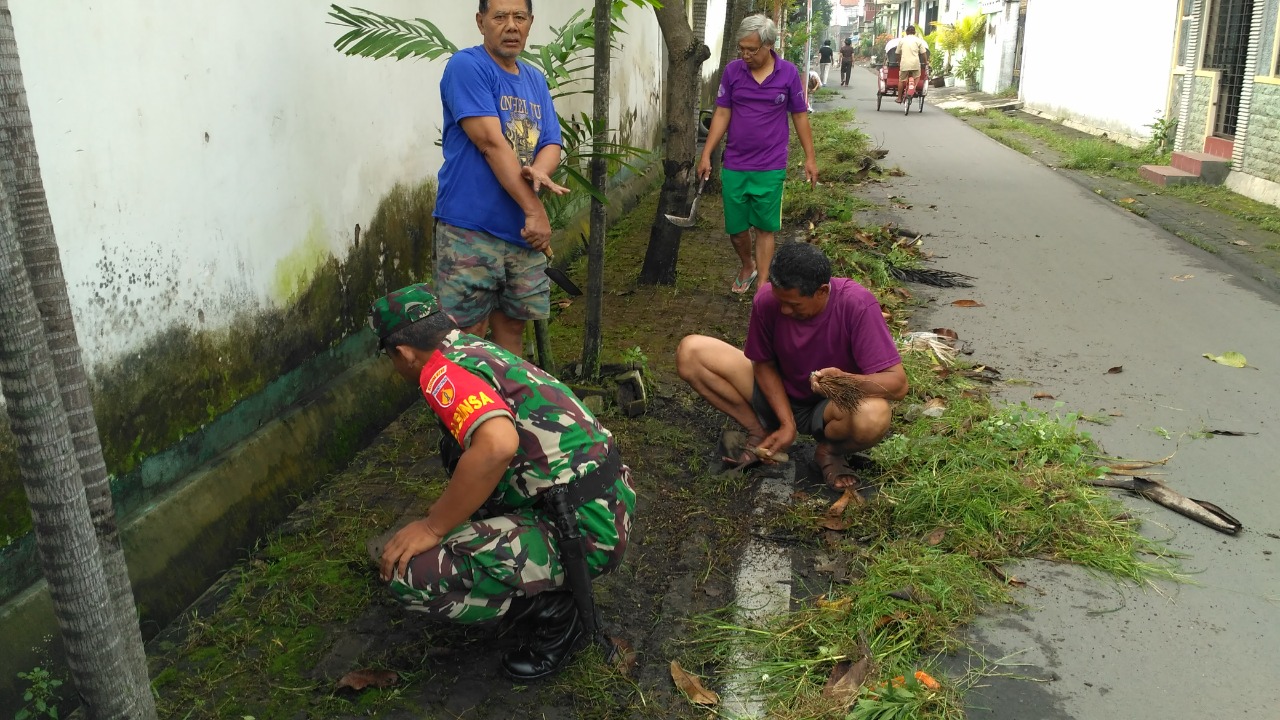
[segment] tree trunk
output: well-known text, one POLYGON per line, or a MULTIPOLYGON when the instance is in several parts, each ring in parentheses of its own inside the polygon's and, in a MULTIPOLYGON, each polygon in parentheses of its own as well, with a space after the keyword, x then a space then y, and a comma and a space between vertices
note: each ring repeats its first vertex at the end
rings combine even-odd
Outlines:
POLYGON ((688 22, 683 0, 667 0, 662 7, 655 10, 667 50, 668 59, 666 81, 663 172, 664 180, 639 282, 648 285, 671 285, 675 283, 681 230, 664 218, 666 214, 684 215, 689 209, 690 192, 696 170, 698 93, 701 64, 711 55, 702 38, 696 38, 688 22))
POLYGON ((135 718, 146 720, 155 717, 154 701, 150 691, 146 663, 131 586, 120 541, 106 467, 103 458, 90 393, 42 181, 8 0, 0 0, 0 130, 0 156, 5 160, 0 170, 3 187, 12 204, 13 221, 27 276, 44 329, 44 337, 62 401, 89 512, 110 597, 110 618, 116 624, 131 692, 135 718))
MULTIPOLYGON (((608 168, 604 155, 608 138, 610 94, 611 38, 611 18, 612 0, 595 0, 594 23, 593 122, 596 131, 593 140, 593 155, 590 162, 591 183, 602 193, 607 190, 608 168)), ((604 203, 594 197, 591 201, 588 264, 587 304, 582 357, 582 376, 594 378, 599 375, 602 335, 602 313, 605 235, 607 222, 607 211, 604 203)))
POLYGON ((117 624, 109 608, 110 599, 84 492, 57 383, 49 358, 39 315, 17 241, 11 207, 6 191, 0 186, 0 390, 4 394, 13 431, 18 440, 19 466, 30 508, 42 569, 48 582, 73 678, 90 718, 132 718, 138 716, 117 624))

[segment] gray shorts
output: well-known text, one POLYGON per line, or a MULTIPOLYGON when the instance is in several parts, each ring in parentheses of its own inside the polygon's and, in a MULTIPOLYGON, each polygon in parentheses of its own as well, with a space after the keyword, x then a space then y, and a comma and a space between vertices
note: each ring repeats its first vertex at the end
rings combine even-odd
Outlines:
MULTIPOLYGON (((822 398, 811 404, 798 402, 788 396, 798 433, 809 435, 820 441, 825 441, 824 428, 824 410, 830 399, 822 398)), ((772 431, 780 427, 780 421, 758 386, 754 384, 751 404, 757 416, 767 431, 772 431)))

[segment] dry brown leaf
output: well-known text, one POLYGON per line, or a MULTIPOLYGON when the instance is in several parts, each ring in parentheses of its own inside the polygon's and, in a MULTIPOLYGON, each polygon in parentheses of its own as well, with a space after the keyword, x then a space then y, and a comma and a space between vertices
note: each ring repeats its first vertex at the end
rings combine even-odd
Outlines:
POLYGON ((959 337, 957 332, 949 328, 941 327, 939 328, 935 328, 930 331, 941 337, 951 340, 957 340, 959 337))
POLYGON ((893 292, 903 299, 906 300, 911 300, 913 296, 909 291, 905 288, 898 287, 893 289, 893 292))
POLYGON ((1242 246, 1248 246, 1252 245, 1248 242, 1243 240, 1236 240, 1231 242, 1233 245, 1242 246))
POLYGON ((951 303, 951 305, 958 307, 974 308, 975 307, 985 307, 985 305, 978 301, 970 299, 961 299, 951 303))
POLYGON ((899 610, 891 614, 882 616, 875 621, 875 629, 879 629, 893 622, 906 620, 909 616, 905 611, 899 610))
POLYGON ((857 697, 870 668, 870 660, 864 656, 856 662, 843 661, 836 664, 822 692, 823 697, 836 700, 847 705, 853 702, 857 697))
POLYGON ((359 691, 368 688, 382 689, 396 685, 400 679, 395 671, 366 669, 351 671, 338 680, 334 690, 349 689, 359 691))
POLYGON ((616 650, 613 660, 614 668, 626 677, 634 677, 634 672, 638 664, 638 656, 631 644, 624 638, 617 636, 609 636, 608 638, 613 644, 616 650))
POLYGON ((857 498, 856 492, 851 488, 846 488, 840 498, 835 501, 829 508, 826 513, 828 517, 839 517, 850 503, 855 501, 857 498))
POLYGON ((1135 203, 1136 199, 1131 197, 1127 197, 1119 200, 1120 203, 1129 204, 1135 203))
POLYGON ((930 546, 935 546, 941 543, 945 536, 946 532, 944 528, 938 528, 926 535, 925 542, 930 546))
POLYGON ((1107 414, 1110 416, 1113 417, 1124 417, 1124 413, 1120 411, 1113 411, 1107 414))
POLYGON ((714 692, 703 687, 699 678, 688 673, 681 667, 678 661, 672 660, 670 664, 670 671, 672 678, 676 685, 692 703, 700 705, 718 705, 720 696, 714 692))
POLYGON ((573 303, 572 299, 565 298, 563 299, 559 299, 551 303, 552 307, 559 309, 564 309, 570 307, 573 303))
POLYGON ((838 532, 846 530, 850 527, 850 523, 843 520, 838 517, 825 517, 818 522, 818 526, 824 529, 838 532))
POLYGON ((1131 470, 1139 470, 1149 468, 1158 465, 1163 465, 1165 461, 1134 461, 1130 462, 1107 463, 1105 467, 1116 471, 1131 470))
POLYGON ((1038 392, 1033 395, 1033 399, 1043 399, 1054 400, 1055 396, 1047 392, 1038 392))
POLYGON ((1168 473, 1158 472, 1151 472, 1148 470, 1136 470, 1118 469, 1106 468, 1106 474, 1115 476, 1136 477, 1140 477, 1144 478, 1149 476, 1158 475, 1165 475, 1168 473))
POLYGON ((852 598, 847 596, 841 598, 837 600, 826 600, 825 596, 817 601, 817 607, 826 610, 845 610, 852 606, 852 598))
POLYGON ((1123 372, 1123 366, 1116 366, 1109 368, 1106 372, 1106 374, 1118 374, 1123 372))
POLYGON ((1171 279, 1175 281, 1182 282, 1196 277, 1192 274, 1183 274, 1181 275, 1173 276, 1171 279))

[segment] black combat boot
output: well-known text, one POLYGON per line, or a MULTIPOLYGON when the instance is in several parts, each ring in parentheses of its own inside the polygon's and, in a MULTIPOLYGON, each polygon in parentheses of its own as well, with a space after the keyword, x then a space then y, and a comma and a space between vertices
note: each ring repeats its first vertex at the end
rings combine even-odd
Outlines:
POLYGON ((511 618, 514 622, 531 630, 519 648, 504 655, 501 661, 504 671, 515 680, 526 681, 539 679, 555 672, 567 661, 583 632, 576 605, 570 592, 543 592, 535 597, 527 607, 520 608, 519 617, 511 618))

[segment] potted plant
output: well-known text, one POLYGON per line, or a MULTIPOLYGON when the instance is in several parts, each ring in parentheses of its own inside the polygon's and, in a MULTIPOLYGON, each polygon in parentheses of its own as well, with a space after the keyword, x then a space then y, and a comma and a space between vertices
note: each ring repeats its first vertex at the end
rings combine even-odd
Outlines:
POLYGON ((952 25, 934 21, 935 32, 931 34, 934 38, 934 45, 941 51, 938 55, 942 65, 941 71, 935 74, 943 76, 946 87, 952 87, 955 83, 952 61, 955 54, 960 48, 960 39, 952 25))
POLYGON ((945 60, 941 52, 931 51, 929 64, 930 84, 933 87, 941 87, 945 86, 944 67, 945 60))
POLYGON ((977 76, 981 68, 981 59, 976 51, 969 51, 962 57, 955 70, 957 76, 965 81, 968 91, 974 91, 978 90, 977 76))

